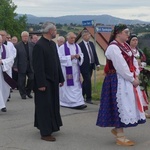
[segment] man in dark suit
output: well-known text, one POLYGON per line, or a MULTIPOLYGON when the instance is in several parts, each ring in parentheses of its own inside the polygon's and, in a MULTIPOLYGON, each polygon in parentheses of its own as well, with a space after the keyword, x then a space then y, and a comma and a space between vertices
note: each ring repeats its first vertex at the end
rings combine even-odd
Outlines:
POLYGON ((26 99, 26 96, 29 96, 27 97, 32 98, 31 92, 33 88, 33 78, 34 78, 32 62, 32 55, 33 47, 34 45, 30 42, 28 42, 29 38, 29 33, 27 31, 23 31, 21 34, 22 41, 21 41, 15 45, 17 51, 17 55, 15 59, 15 62, 13 67, 15 71, 18 71, 18 87, 20 94, 22 98, 22 99, 26 99), (26 75, 28 78, 27 83, 26 80, 26 75))
POLYGON ((82 52, 84 55, 84 61, 82 65, 80 67, 81 73, 83 78, 82 87, 82 91, 83 95, 85 98, 87 103, 92 104, 93 104, 91 100, 92 100, 92 98, 91 79, 93 71, 94 69, 95 71, 95 64, 97 68, 98 71, 100 66, 100 65, 93 42, 89 41, 90 40, 90 36, 91 36, 89 32, 87 30, 83 30, 81 34, 82 36, 83 41, 80 43, 79 44, 80 47, 82 52))

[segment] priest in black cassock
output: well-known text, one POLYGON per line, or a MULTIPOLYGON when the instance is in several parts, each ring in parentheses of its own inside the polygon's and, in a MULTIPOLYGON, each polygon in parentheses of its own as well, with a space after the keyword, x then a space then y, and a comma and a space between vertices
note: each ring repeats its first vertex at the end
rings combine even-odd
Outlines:
POLYGON ((64 79, 61 68, 59 59, 55 42, 51 40, 56 37, 57 30, 55 25, 49 22, 47 22, 43 24, 42 29, 43 35, 35 45, 33 51, 33 58, 34 80, 35 103, 35 119, 34 126, 38 128, 40 131, 42 141, 43 140, 50 141, 54 141, 57 139, 51 135, 53 134, 51 133, 58 131, 62 125, 62 122, 60 114, 59 95, 59 86, 63 86, 64 79))

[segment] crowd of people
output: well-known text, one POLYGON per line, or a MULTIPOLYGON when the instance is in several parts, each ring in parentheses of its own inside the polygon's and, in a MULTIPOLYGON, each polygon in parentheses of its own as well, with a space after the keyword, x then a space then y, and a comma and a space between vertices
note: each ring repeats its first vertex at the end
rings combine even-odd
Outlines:
MULTIPOLYGON (((2 112, 7 112, 6 103, 10 96, 10 92, 11 88, 17 88, 22 99, 33 98, 32 90, 34 94, 35 111, 34 126, 40 130, 41 139, 47 141, 55 141, 56 139, 51 133, 58 131, 62 125, 62 122, 60 112, 60 106, 73 109, 84 109, 88 106, 85 104, 93 104, 92 99, 92 85, 91 80, 92 74, 95 69, 100 70, 100 65, 96 51, 95 45, 90 40, 91 35, 88 31, 84 29, 81 34, 82 40, 78 45, 75 41, 77 36, 72 32, 67 33, 66 40, 63 36, 59 36, 56 43, 52 40, 56 37, 57 31, 56 27, 53 23, 47 22, 42 25, 42 35, 39 39, 37 35, 32 35, 31 38, 27 31, 23 31, 21 34, 21 40, 19 43, 16 36, 11 37, 6 31, 2 30, 0 32, 0 108, 2 112), (9 78, 5 78, 6 74, 9 78)), ((116 136, 116 145, 131 146, 136 143, 125 137, 124 132, 124 128, 137 126, 138 124, 142 124, 146 122, 145 113, 144 111, 148 108, 148 100, 144 91, 140 89, 140 82, 139 80, 141 64, 142 59, 142 55, 140 55, 140 51, 137 47, 137 35, 130 35, 130 32, 127 26, 123 24, 120 24, 115 26, 110 39, 108 47, 105 52, 105 55, 107 60, 105 68, 105 77, 101 93, 100 102, 100 108, 98 114, 96 125, 102 127, 115 127, 110 131, 116 136)))

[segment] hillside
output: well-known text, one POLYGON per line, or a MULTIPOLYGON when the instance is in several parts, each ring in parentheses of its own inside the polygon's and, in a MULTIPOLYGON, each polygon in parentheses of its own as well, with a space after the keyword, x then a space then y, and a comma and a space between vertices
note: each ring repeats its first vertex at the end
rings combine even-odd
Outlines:
MULTIPOLYGON (((31 15, 27 14, 27 22, 33 24, 39 24, 41 22, 51 21, 51 22, 63 24, 68 24, 73 23, 78 24, 82 24, 82 21, 87 20, 95 20, 96 23, 101 23, 107 25, 112 25, 120 23, 129 24, 127 25, 134 24, 149 24, 150 22, 146 22, 138 20, 133 20, 123 19, 111 16, 112 15, 75 15, 69 16, 71 15, 66 16, 56 17, 38 17, 31 15)), ((22 14, 18 15, 19 16, 22 14)))

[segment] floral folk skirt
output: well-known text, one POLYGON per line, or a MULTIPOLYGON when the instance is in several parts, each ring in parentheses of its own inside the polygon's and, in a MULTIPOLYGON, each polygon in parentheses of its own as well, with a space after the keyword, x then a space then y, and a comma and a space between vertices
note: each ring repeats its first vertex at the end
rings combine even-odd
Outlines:
POLYGON ((100 108, 98 114, 96 125, 102 127, 117 127, 115 128, 130 127, 137 126, 139 124, 145 123, 145 120, 140 120, 136 123, 132 124, 126 124, 122 123, 120 118, 119 115, 116 98, 117 89, 118 83, 117 79, 117 75, 115 72, 114 74, 110 74, 106 75, 106 76, 103 83, 101 95, 100 104, 100 108))

